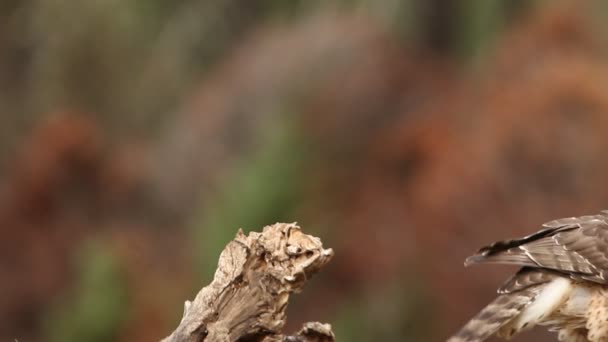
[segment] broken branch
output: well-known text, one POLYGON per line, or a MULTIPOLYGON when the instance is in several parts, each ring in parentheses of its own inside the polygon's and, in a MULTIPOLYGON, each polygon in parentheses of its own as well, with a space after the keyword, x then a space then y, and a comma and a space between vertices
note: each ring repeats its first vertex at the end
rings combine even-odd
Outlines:
POLYGON ((201 290, 192 302, 186 300, 183 316, 180 323, 173 333, 160 342, 235 342, 240 341, 279 342, 334 342, 334 335, 329 324, 313 323, 305 323, 302 329, 293 336, 283 335, 282 330, 286 321, 286 310, 290 295, 301 291, 306 281, 330 261, 333 255, 332 249, 324 249, 319 238, 303 233, 296 224, 278 223, 264 228, 262 233, 252 232, 246 236, 241 229, 221 253, 213 281, 201 290))

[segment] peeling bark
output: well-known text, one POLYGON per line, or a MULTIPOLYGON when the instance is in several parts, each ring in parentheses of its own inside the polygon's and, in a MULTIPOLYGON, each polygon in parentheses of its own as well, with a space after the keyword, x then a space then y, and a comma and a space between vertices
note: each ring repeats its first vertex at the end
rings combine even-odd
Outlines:
POLYGON ((283 335, 282 330, 286 320, 286 311, 290 294, 300 292, 308 279, 325 265, 333 256, 333 249, 324 249, 319 238, 302 233, 301 229, 295 224, 278 223, 264 228, 262 233, 252 232, 246 236, 240 229, 234 239, 225 248, 221 254, 213 281, 201 290, 192 302, 186 301, 182 320, 173 333, 160 342, 269 342, 273 341, 294 342, 334 342, 334 335, 329 324, 314 323, 305 323, 302 329, 294 335, 290 336, 283 335))

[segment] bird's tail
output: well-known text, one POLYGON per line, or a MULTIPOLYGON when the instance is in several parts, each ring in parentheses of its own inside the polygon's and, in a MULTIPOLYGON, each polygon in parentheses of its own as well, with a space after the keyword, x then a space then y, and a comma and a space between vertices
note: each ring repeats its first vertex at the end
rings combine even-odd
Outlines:
POLYGON ((501 330, 500 333, 509 337, 517 331, 505 331, 500 329, 504 327, 508 329, 508 323, 514 319, 521 312, 523 308, 533 300, 537 293, 534 288, 531 288, 512 293, 508 293, 500 295, 483 309, 475 316, 456 334, 447 340, 447 342, 481 342, 485 340, 501 330))

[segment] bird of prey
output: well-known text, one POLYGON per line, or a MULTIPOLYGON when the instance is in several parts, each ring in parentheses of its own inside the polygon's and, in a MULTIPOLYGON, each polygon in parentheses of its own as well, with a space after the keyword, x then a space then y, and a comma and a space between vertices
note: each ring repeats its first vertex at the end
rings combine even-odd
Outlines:
POLYGON ((482 248, 474 255, 466 259, 465 266, 481 263, 494 263, 518 265, 523 267, 498 289, 498 297, 483 309, 464 326, 457 334, 450 338, 447 342, 482 342, 494 334, 507 339, 536 325, 548 326, 551 331, 557 332, 559 341, 570 342, 608 342, 608 209, 596 215, 557 219, 543 224, 543 229, 531 235, 518 239, 497 242, 482 248))

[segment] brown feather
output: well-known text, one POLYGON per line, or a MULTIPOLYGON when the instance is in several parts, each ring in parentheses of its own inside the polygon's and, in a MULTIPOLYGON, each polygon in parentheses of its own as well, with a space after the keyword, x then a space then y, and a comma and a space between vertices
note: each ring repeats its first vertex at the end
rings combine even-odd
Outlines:
POLYGON ((482 342, 497 332, 502 327, 508 323, 520 313, 523 308, 531 302, 538 293, 538 288, 533 286, 513 293, 502 294, 489 304, 466 324, 457 334, 450 338, 447 342, 482 342))
POLYGON ((491 263, 514 264, 525 266, 550 269, 567 274, 576 279, 584 279, 606 284, 608 272, 608 212, 602 212, 602 214, 558 219, 543 224, 544 229, 524 238, 497 242, 489 246, 483 248, 474 256, 467 258, 465 265, 480 263, 491 263))
POLYGON ((497 292, 501 294, 517 292, 529 288, 529 287, 546 283, 562 275, 556 272, 545 270, 540 270, 528 267, 523 267, 500 287, 497 292))
MULTIPOLYGON (((559 277, 569 277, 573 279, 598 283, 604 285, 608 284, 608 211, 603 211, 598 215, 563 218, 544 223, 542 230, 523 238, 496 242, 479 250, 477 254, 466 259, 465 265, 480 263, 494 263, 513 264, 525 266, 505 283, 498 291, 500 295, 467 323, 457 334, 450 338, 447 342, 481 342, 497 333, 509 337, 520 332, 509 324, 527 305, 533 301, 546 284, 559 277)), ((560 339, 582 341, 586 340, 586 329, 582 322, 588 318, 587 329, 594 322, 608 320, 608 312, 594 310, 586 319, 578 314, 572 317, 565 316, 570 323, 563 325, 560 311, 552 319, 556 321, 545 321, 544 324, 554 325, 553 329, 560 330, 560 339)), ((595 329, 589 337, 594 333, 597 338, 608 336, 608 332, 595 329)), ((605 294, 600 293, 602 299, 605 294)))

